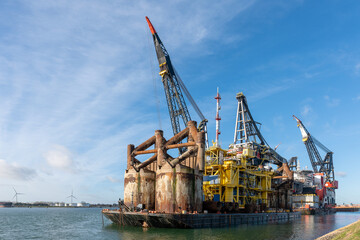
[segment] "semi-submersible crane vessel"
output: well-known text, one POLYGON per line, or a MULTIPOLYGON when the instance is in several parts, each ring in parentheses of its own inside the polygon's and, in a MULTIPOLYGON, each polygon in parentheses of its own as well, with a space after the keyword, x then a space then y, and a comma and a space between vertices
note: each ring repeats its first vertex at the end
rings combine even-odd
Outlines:
POLYGON ((233 142, 226 150, 219 145, 220 123, 220 95, 218 91, 216 98, 217 102, 216 127, 216 141, 210 147, 208 144, 206 120, 198 107, 172 64, 170 57, 158 34, 149 19, 146 17, 152 36, 159 65, 161 78, 164 88, 173 134, 169 139, 165 138, 162 130, 156 130, 154 135, 147 140, 137 146, 129 144, 127 150, 127 167, 124 178, 124 198, 119 202, 119 210, 103 210, 103 214, 116 224, 149 227, 166 227, 189 228, 234 226, 240 224, 256 223, 297 218, 299 214, 292 211, 293 205, 293 192, 303 183, 294 181, 294 170, 296 166, 296 157, 287 160, 269 146, 258 127, 258 123, 253 119, 245 96, 242 92, 236 95, 237 105, 234 138, 233 142), (186 103, 183 92, 198 114, 200 119, 199 125, 191 119, 186 103), (170 149, 178 149, 179 156, 170 156, 170 149), (145 160, 140 162, 138 155, 151 155, 145 160))

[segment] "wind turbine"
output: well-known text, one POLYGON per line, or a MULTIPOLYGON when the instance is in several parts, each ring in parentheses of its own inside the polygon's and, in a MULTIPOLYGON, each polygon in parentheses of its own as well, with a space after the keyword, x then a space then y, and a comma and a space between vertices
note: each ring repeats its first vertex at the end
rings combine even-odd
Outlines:
POLYGON ((15 189, 14 187, 13 187, 15 194, 13 198, 14 199, 15 197, 16 201, 17 204, 18 200, 17 196, 20 195, 25 194, 23 193, 18 193, 15 189))
POLYGON ((71 206, 73 202, 73 198, 78 199, 73 195, 73 191, 72 189, 71 195, 66 198, 71 198, 71 206))

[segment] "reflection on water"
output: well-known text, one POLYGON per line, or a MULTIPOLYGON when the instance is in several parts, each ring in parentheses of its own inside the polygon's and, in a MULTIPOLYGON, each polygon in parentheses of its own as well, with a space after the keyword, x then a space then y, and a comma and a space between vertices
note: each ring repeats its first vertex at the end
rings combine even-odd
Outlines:
POLYGON ((152 239, 156 240, 167 239, 208 239, 213 240, 217 239, 221 240, 228 239, 314 239, 331 231, 354 222, 360 218, 360 213, 338 213, 333 215, 319 216, 303 216, 293 222, 274 223, 261 225, 244 225, 234 228, 204 229, 156 229, 152 228, 146 229, 131 227, 118 227, 106 219, 104 228, 102 225, 101 209, 93 209, 39 208, 14 208, 0 209, 0 240, 15 239, 120 239, 132 239, 139 240, 152 239))
POLYGON ((218 239, 314 239, 336 229, 347 225, 360 219, 360 213, 337 213, 337 214, 321 216, 316 216, 306 215, 293 222, 288 222, 257 225, 242 225, 235 228, 203 229, 188 230, 184 229, 144 229, 132 227, 118 227, 114 225, 108 225, 106 229, 117 230, 119 234, 119 239, 201 239, 209 239, 213 240, 218 239))

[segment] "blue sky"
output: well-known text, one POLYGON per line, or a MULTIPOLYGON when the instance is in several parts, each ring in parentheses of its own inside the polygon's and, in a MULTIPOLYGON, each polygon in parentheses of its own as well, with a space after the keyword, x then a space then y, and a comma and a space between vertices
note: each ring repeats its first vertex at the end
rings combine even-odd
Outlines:
MULTIPOLYGON (((360 134, 360 14, 360 3, 353 1, 219 1, 213 3, 208 1, 49 1, 0 1, 0 200, 11 200, 13 193, 12 187, 26 194, 19 196, 19 201, 67 201, 72 189, 80 201, 97 202, 113 202, 123 195, 123 176, 126 164, 126 145, 130 143, 137 145, 152 135, 155 129, 162 128, 168 138, 172 133, 150 33, 144 17, 149 17, 170 54, 175 67, 209 122, 209 138, 215 139, 215 103, 216 87, 220 88, 222 99, 221 145, 225 147, 232 142, 236 111, 236 92, 243 92, 246 96, 254 118, 262 123, 261 132, 272 147, 281 143, 277 151, 287 158, 298 155, 302 167, 311 166, 293 115, 298 116, 314 136, 334 152, 335 174, 341 187, 337 192, 337 202, 360 202, 360 190, 357 184, 360 166, 357 150, 360 134), (157 112, 157 105, 160 109, 160 119, 157 112)), ((192 118, 197 118, 192 110, 192 118)))

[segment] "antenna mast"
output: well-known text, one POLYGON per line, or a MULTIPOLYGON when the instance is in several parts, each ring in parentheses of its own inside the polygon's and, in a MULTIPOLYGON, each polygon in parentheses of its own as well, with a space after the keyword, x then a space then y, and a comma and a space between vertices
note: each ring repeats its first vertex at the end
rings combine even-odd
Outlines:
POLYGON ((215 117, 216 123, 216 141, 215 143, 216 147, 219 147, 219 136, 221 132, 220 131, 220 121, 221 119, 219 115, 219 111, 221 108, 220 103, 221 97, 219 93, 219 88, 217 88, 217 96, 214 98, 217 100, 216 113, 216 119, 215 117))

